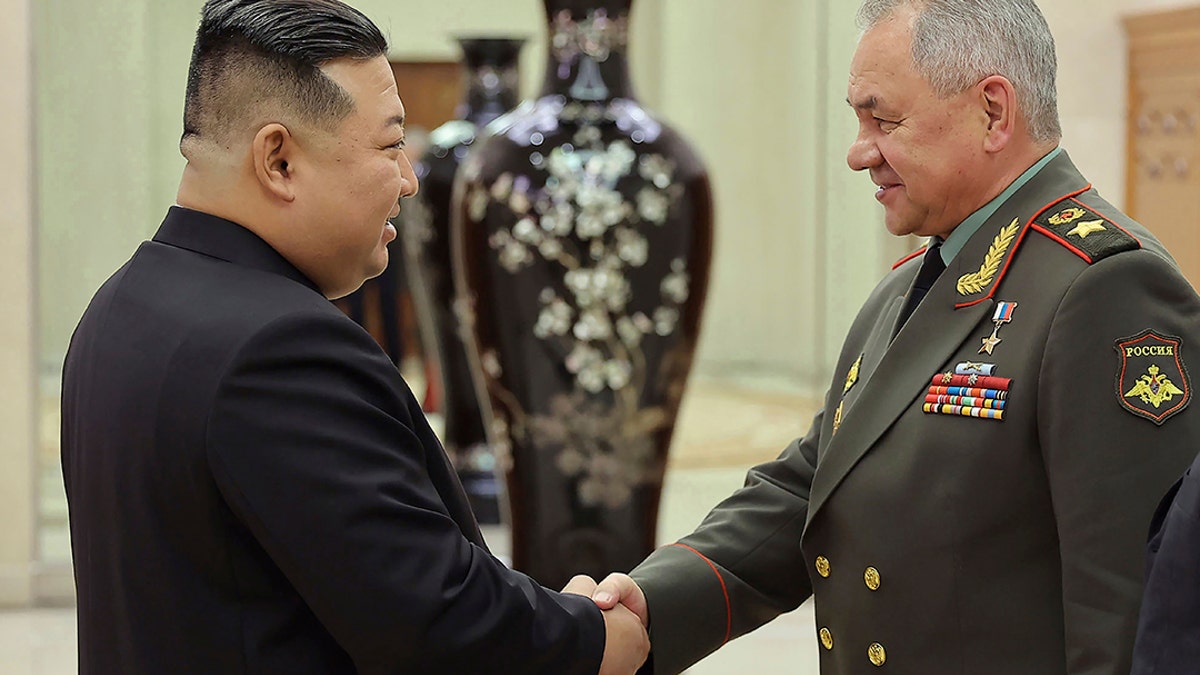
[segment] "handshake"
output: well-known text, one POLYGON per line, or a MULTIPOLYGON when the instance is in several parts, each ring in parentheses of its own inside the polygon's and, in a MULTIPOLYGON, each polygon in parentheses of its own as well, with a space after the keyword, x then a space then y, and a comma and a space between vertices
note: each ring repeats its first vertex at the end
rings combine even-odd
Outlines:
POLYGON ((606 635, 605 647, 599 675, 634 675, 648 657, 650 646, 648 632, 649 620, 647 603, 643 592, 633 579, 624 574, 613 573, 598 584, 590 577, 583 575, 575 576, 561 591, 590 597, 603 612, 606 635))

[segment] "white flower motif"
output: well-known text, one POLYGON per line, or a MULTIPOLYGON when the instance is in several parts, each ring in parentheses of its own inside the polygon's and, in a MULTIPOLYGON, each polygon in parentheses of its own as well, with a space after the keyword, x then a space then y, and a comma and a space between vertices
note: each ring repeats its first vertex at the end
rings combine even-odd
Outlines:
POLYGON ((642 219, 658 225, 663 224, 666 220, 670 204, 670 198, 664 193, 651 187, 645 187, 637 194, 638 212, 642 219))
POLYGON ((626 316, 623 316, 617 319, 616 326, 617 332, 624 344, 632 348, 639 346, 642 340, 643 332, 636 326, 631 318, 626 316))
POLYGON ((549 260, 556 260, 563 252, 563 246, 559 240, 550 238, 545 238, 538 246, 540 252, 543 257, 549 260))
POLYGON ((514 191, 511 196, 509 201, 509 205, 513 212, 519 215, 525 215, 531 208, 532 204, 527 193, 520 191, 514 191))
POLYGON ((532 218, 526 217, 518 221, 513 227, 513 234, 517 240, 530 245, 537 245, 542 241, 543 237, 541 232, 535 224, 532 218))
POLYGON ((606 384, 601 368, 597 367, 589 367, 578 374, 577 378, 581 386, 590 393, 594 394, 598 393, 604 389, 606 384))
POLYGON ((580 147, 587 147, 599 143, 602 139, 602 133, 598 127, 591 125, 582 125, 575 135, 573 140, 576 145, 580 147))
POLYGON ((603 218, 590 209, 578 215, 576 222, 576 232, 579 237, 585 239, 591 239, 600 237, 604 235, 608 228, 603 218))
POLYGON ((628 361, 622 360, 614 360, 605 363, 605 374, 607 379, 608 387, 613 390, 620 390, 630 383, 632 372, 632 366, 628 361))
POLYGON ((602 482, 595 478, 587 478, 579 483, 578 490, 578 494, 583 505, 588 506, 598 506, 604 499, 604 486, 602 482))
POLYGON ((582 268, 568 271, 564 277, 565 284, 575 297, 576 305, 582 308, 590 307, 595 303, 596 297, 593 287, 593 270, 586 268, 582 268))
POLYGON ((588 183, 579 187, 575 195, 575 200, 583 211, 592 211, 603 207, 603 201, 605 194, 608 190, 595 183, 588 183))
POLYGON ((670 335, 675 329, 679 319, 679 311, 673 308, 665 307, 660 307, 655 312, 655 330, 657 334, 664 337, 670 335))
POLYGON ((517 272, 527 265, 533 263, 533 257, 530 251, 520 242, 516 240, 506 231, 502 230, 494 234, 489 240, 491 248, 499 251, 499 262, 505 269, 511 273, 517 272))
POLYGON ((634 229, 628 228, 620 228, 615 231, 617 246, 617 254, 620 260, 632 267, 638 268, 643 266, 648 258, 649 247, 647 239, 634 229))
POLYGON ((563 474, 567 476, 575 476, 581 474, 585 467, 586 457, 577 450, 571 447, 568 447, 561 451, 556 459, 556 465, 563 474))
POLYGON ((638 155, 623 139, 610 144, 607 151, 608 161, 605 171, 605 176, 613 181, 630 173, 638 155))
POLYGON ((657 188, 665 190, 671 185, 675 168, 674 162, 659 154, 649 154, 643 156, 639 162, 639 173, 643 178, 652 182, 657 188))
POLYGON ((492 185, 490 191, 492 199, 498 202, 503 202, 507 200, 511 194, 514 181, 513 174, 506 172, 498 176, 492 185))
POLYGON ((594 366, 602 362, 602 355, 596 348, 584 343, 576 343, 575 347, 565 360, 565 364, 569 372, 577 375, 594 366))
POLYGON ((574 327, 573 334, 577 339, 587 341, 600 341, 605 340, 612 336, 613 330, 611 320, 607 312, 602 309, 593 308, 582 312, 574 327))
POLYGON ((614 275, 614 279, 610 284, 605 298, 608 309, 613 312, 623 314, 629 302, 632 298, 632 289, 628 279, 620 275, 614 275))
POLYGON ((563 336, 571 329, 574 312, 570 305, 561 299, 556 297, 543 308, 534 329, 534 334, 542 340, 552 336, 563 336))
POLYGON ((552 150, 547 161, 547 169, 551 175, 567 181, 572 181, 579 172, 582 165, 580 156, 572 150, 568 151, 561 146, 552 150))
POLYGON ((542 215, 540 223, 543 230, 551 235, 559 237, 569 235, 573 228, 574 224, 574 210, 570 204, 564 203, 559 203, 549 212, 542 215))
POLYGON ((487 190, 483 189, 481 185, 475 184, 469 189, 471 190, 467 199, 468 205, 468 214, 471 220, 475 222, 482 221, 486 214, 490 199, 487 190))
POLYGON ((681 304, 686 302, 689 296, 689 287, 690 277, 685 271, 676 271, 664 278, 661 284, 661 293, 666 300, 675 304, 681 304))

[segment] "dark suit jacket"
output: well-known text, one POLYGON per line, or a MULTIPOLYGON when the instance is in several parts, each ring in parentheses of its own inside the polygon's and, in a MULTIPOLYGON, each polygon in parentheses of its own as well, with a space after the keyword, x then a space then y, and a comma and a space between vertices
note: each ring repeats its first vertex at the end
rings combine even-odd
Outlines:
POLYGON ((1149 547, 1147 580, 1135 646, 1132 675, 1184 675, 1200 672, 1200 456, 1181 479, 1173 486, 1161 503, 1152 523, 1149 547))
POLYGON ((1154 407, 1127 396, 1155 364, 1190 396, 1190 381, 1167 358, 1123 357, 1115 347, 1149 329, 1182 339, 1184 363, 1200 357, 1200 299, 1153 236, 1103 201, 1061 154, 1001 206, 949 265, 897 335, 898 316, 922 261, 919 255, 897 265, 868 298, 846 337, 827 399, 808 432, 774 461, 751 469, 744 488, 716 508, 693 535, 656 553, 632 573, 648 595, 655 673, 672 673, 814 595, 823 675, 886 673, 929 675, 1127 675, 1143 582, 1145 529, 1160 495, 1192 459, 1200 432, 1200 410, 1178 394, 1154 407), (966 362, 989 362, 998 377, 1011 379, 1003 420, 926 413, 924 406, 932 380, 966 362), (998 302, 1018 303, 991 355, 979 351, 992 331, 998 302))
POLYGON ((602 617, 589 599, 548 592, 526 577, 508 570, 488 552, 453 470, 404 381, 370 336, 336 309, 306 278, 254 234, 227 220, 173 207, 158 232, 98 291, 74 335, 64 369, 62 443, 77 586, 81 675, 275 674, 596 673, 605 642, 602 617))

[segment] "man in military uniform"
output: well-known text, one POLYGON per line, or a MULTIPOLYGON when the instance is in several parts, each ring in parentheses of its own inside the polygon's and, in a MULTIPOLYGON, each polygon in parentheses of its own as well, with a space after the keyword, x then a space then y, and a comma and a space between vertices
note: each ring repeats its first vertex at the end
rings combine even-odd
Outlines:
POLYGON ((865 302, 846 338, 823 409, 808 432, 775 460, 750 470, 745 486, 714 509, 693 534, 653 555, 630 574, 605 579, 593 597, 603 607, 621 600, 651 625, 652 673, 675 673, 814 595, 823 675, 887 672, 927 675, 1126 675, 1129 671, 1143 578, 1143 545, 1155 503, 1196 452, 1200 412, 1189 407, 1192 391, 1186 364, 1200 351, 1200 300, 1155 237, 1098 196, 1059 147, 1054 42, 1034 0, 867 0, 858 13, 864 32, 851 66, 848 101, 860 120, 859 134, 847 153, 851 169, 871 172, 890 233, 930 236, 930 247, 898 263, 865 302))

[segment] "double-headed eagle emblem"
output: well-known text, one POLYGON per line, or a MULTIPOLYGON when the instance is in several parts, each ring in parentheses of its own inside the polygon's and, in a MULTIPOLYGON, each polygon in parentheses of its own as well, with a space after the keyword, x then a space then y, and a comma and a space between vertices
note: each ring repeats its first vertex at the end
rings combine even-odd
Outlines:
POLYGON ((1138 397, 1144 403, 1151 405, 1156 409, 1160 408, 1163 402, 1170 401, 1175 395, 1183 395, 1184 391, 1178 388, 1166 375, 1161 373, 1159 367, 1155 365, 1151 365, 1148 370, 1148 374, 1141 376, 1131 390, 1123 395, 1127 398, 1138 397))

